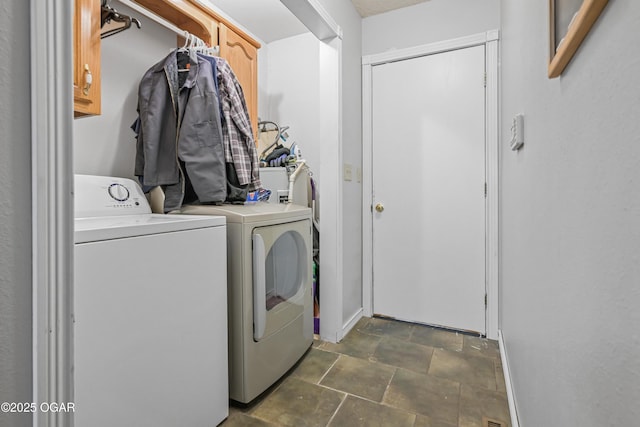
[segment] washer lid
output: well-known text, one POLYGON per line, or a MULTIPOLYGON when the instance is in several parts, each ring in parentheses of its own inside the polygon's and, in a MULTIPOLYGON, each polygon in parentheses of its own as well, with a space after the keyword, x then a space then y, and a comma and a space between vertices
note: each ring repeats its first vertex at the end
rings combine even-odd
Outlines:
POLYGON ((148 214, 141 215, 128 215, 105 217, 79 218, 75 220, 75 243, 83 243, 163 233, 223 226, 227 223, 224 216, 180 215, 148 214))

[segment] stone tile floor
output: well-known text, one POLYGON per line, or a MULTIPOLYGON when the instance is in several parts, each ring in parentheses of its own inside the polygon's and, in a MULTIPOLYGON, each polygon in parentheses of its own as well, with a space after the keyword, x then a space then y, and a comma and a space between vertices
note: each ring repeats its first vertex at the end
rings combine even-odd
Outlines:
POLYGON ((363 318, 338 345, 317 340, 299 363, 277 383, 249 406, 231 406, 228 418, 221 425, 225 427, 244 426, 303 426, 482 427, 484 416, 504 427, 510 427, 507 398, 498 345, 495 341, 416 324, 376 318, 363 318))

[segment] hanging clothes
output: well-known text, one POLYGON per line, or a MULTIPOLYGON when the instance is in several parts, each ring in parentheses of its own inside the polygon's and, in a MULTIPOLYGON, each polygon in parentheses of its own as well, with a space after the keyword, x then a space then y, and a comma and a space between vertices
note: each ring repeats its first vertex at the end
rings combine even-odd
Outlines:
POLYGON ((222 58, 215 58, 217 66, 219 97, 222 108, 222 134, 228 173, 235 170, 238 185, 246 188, 248 192, 255 191, 261 187, 259 172, 258 156, 251 126, 251 122, 242 88, 228 62, 222 58))
MULTIPOLYGON (((198 57, 208 61, 211 65, 212 68, 213 78, 215 85, 216 93, 218 94, 219 93, 218 86, 218 79, 217 64, 216 57, 208 55, 198 52, 197 55, 198 57)), ((221 117, 222 119, 222 115, 221 113, 221 117)))
POLYGON ((225 149, 223 141, 218 93, 211 63, 197 55, 195 50, 175 50, 147 71, 140 82, 138 97, 139 129, 135 167, 135 173, 145 187, 161 186, 165 194, 164 212, 180 209, 184 201, 186 188, 191 188, 201 203, 223 203, 227 196, 226 188, 225 149), (185 62, 180 69, 178 61, 185 62))

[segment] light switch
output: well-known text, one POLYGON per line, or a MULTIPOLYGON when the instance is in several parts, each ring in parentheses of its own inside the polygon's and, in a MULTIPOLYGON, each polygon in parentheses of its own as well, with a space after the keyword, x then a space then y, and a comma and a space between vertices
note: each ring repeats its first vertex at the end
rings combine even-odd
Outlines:
POLYGON ((359 166, 356 170, 356 179, 359 184, 362 180, 362 170, 359 166))
POLYGON ((513 151, 520 149, 524 143, 524 116, 521 114, 517 114, 513 119, 511 129, 511 137, 510 146, 513 151))
POLYGON ((346 162, 343 166, 343 172, 344 180, 347 181, 352 181, 352 165, 347 163, 346 162))

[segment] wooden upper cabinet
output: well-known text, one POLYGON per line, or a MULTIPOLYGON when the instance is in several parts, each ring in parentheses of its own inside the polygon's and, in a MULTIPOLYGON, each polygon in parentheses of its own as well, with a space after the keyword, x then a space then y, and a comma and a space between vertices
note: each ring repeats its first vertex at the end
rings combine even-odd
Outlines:
POLYGON ((74 23, 73 39, 74 53, 73 84, 74 90, 74 116, 79 116, 100 114, 101 108, 100 45, 101 47, 100 33, 101 0, 75 0, 74 23))
POLYGON ((257 83, 257 48, 224 24, 225 23, 219 23, 219 36, 220 56, 227 60, 238 80, 243 90, 255 138, 257 133, 258 101, 257 96, 258 92, 257 83))

